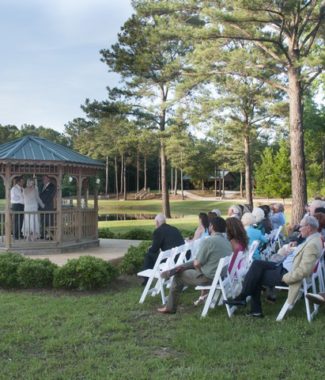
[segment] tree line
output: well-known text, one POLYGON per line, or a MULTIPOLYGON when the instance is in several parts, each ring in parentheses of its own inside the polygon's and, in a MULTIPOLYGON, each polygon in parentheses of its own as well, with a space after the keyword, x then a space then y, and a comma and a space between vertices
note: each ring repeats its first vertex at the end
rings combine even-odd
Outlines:
MULTIPOLYGON (((304 206, 307 200, 307 181, 310 194, 324 191, 325 152, 324 107, 315 103, 315 94, 324 84, 324 31, 325 6, 322 0, 217 0, 213 1, 187 0, 133 0, 134 13, 122 26, 115 44, 100 51, 101 59, 110 71, 118 74, 121 80, 117 87, 107 87, 107 100, 86 100, 82 107, 86 117, 72 120, 65 125, 65 133, 71 146, 82 153, 105 160, 107 164, 107 173, 111 170, 114 174, 113 182, 116 194, 126 196, 129 167, 134 167, 136 188, 148 185, 148 166, 154 162, 155 177, 162 194, 163 212, 170 217, 169 188, 176 175, 188 174, 197 182, 202 182, 221 169, 235 171, 243 175, 247 203, 253 204, 253 188, 260 194, 286 196, 292 195, 293 203, 292 222, 297 223, 304 212, 304 206), (264 187, 267 181, 274 183, 268 188, 264 187)), ((109 185, 106 179, 106 193, 109 185)))

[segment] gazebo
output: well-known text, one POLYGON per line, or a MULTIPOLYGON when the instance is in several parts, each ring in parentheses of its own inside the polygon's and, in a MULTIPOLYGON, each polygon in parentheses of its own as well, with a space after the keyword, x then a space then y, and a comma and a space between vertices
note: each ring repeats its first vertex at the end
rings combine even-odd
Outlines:
MULTIPOLYGON (((44 253, 49 250, 53 252, 63 252, 80 248, 99 245, 98 232, 98 206, 97 179, 98 171, 105 166, 102 162, 91 159, 68 148, 43 138, 32 136, 27 136, 22 138, 0 145, 0 175, 3 180, 5 191, 5 209, 0 211, 0 251, 40 252, 44 253), (49 176, 56 187, 55 206, 53 211, 46 211, 47 214, 51 214, 52 225, 47 226, 46 234, 47 238, 30 241, 23 239, 13 239, 12 232, 12 227, 14 216, 18 212, 11 210, 10 199, 10 192, 15 177, 20 176, 37 178, 45 175, 49 176), (75 181, 76 187, 76 197, 67 199, 62 198, 62 182, 65 175, 71 181, 75 181), (89 196, 89 184, 91 177, 94 184, 93 198, 89 196)), ((44 217, 45 211, 39 211, 34 213, 36 217, 44 217)))

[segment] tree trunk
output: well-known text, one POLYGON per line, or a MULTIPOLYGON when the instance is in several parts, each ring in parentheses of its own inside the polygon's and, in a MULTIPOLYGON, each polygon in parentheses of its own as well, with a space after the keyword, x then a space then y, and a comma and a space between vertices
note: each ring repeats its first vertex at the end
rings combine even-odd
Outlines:
POLYGON ((108 160, 108 156, 106 156, 106 160, 105 173, 105 196, 107 196, 109 191, 109 173, 108 160))
POLYGON ((144 160, 144 188, 147 189, 147 158, 145 155, 144 160))
POLYGON ((221 172, 223 173, 222 184, 222 196, 224 199, 225 195, 225 179, 224 170, 221 172))
POLYGON ((240 172, 240 197, 243 198, 243 173, 241 169, 240 172))
POLYGON ((183 178, 183 169, 181 169, 181 192, 182 200, 184 200, 184 193, 183 178))
POLYGON ((136 191, 138 194, 139 190, 139 180, 140 168, 140 164, 139 151, 137 151, 137 155, 136 168, 137 166, 136 171, 136 191))
MULTIPOLYGON (((159 155, 158 166, 158 190, 161 195, 161 160, 159 155)), ((161 156, 161 151, 160 154, 161 156)))
POLYGON ((177 195, 178 179, 178 171, 176 167, 175 169, 175 175, 174 179, 175 177, 174 190, 174 195, 177 195))
POLYGON ((120 193, 123 194, 123 179, 124 163, 124 155, 121 155, 121 160, 120 175, 120 193))
POLYGON ((126 165, 124 161, 123 170, 123 186, 124 194, 123 199, 126 200, 127 200, 127 195, 126 180, 126 165))
MULTIPOLYGON (((162 201, 162 207, 164 215, 168 218, 172 217, 171 216, 170 209, 169 196, 167 178, 167 161, 165 152, 165 148, 164 143, 162 138, 160 141, 160 151, 161 173, 161 179, 162 201)), ((168 89, 164 86, 162 86, 161 89, 160 118, 159 116, 159 127, 161 132, 165 131, 166 119, 166 106, 168 89)))
POLYGON ((245 166, 245 187, 246 203, 253 209, 252 185, 252 179, 251 162, 250 141, 249 130, 249 126, 247 122, 245 126, 244 139, 244 144, 245 166))
POLYGON ((170 189, 172 190, 174 186, 174 179, 173 175, 174 171, 173 172, 173 168, 172 166, 170 172, 171 180, 170 189))
POLYGON ((116 198, 118 201, 119 197, 119 193, 118 178, 118 169, 117 158, 115 155, 114 159, 115 175, 115 188, 116 198))
POLYGON ((214 182, 214 187, 215 197, 217 197, 217 168, 215 164, 215 169, 214 173, 215 177, 214 182))
POLYGON ((167 217, 165 218, 169 218, 171 217, 169 200, 169 196, 167 184, 167 179, 166 172, 167 172, 166 168, 167 164, 166 160, 165 149, 163 142, 161 140, 161 179, 162 199, 162 204, 163 214, 167 217))
POLYGON ((291 221, 292 225, 298 224, 303 216, 305 211, 305 205, 307 201, 306 176, 305 171, 304 140, 303 132, 302 111, 301 103, 302 95, 302 90, 299 81, 299 73, 297 69, 291 66, 288 71, 289 85, 289 104, 290 126, 290 139, 291 153, 290 157, 292 177, 291 176, 292 198, 292 206, 291 221))

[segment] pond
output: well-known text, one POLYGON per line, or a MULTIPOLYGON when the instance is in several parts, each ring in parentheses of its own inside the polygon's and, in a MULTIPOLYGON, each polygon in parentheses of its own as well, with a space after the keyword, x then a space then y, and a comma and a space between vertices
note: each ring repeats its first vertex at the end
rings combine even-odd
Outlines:
MULTIPOLYGON (((101 221, 110 221, 129 220, 152 220, 155 218, 156 214, 150 214, 138 213, 134 214, 128 213, 126 214, 102 214, 98 215, 98 220, 101 221)), ((181 218, 185 215, 173 215, 172 218, 181 218)))

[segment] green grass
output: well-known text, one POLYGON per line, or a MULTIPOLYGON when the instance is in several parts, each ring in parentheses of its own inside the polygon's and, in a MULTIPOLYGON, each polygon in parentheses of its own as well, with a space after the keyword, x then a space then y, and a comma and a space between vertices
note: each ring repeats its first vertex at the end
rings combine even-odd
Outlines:
MULTIPOLYGON (((128 201, 102 200, 99 203, 99 214, 131 213, 154 214, 160 213, 162 210, 162 204, 161 200, 128 201)), ((171 214, 177 216, 197 216, 201 212, 208 212, 215 208, 219 208, 225 214, 230 205, 235 202, 207 201, 202 200, 196 201, 189 200, 179 201, 170 200, 171 214)))
MULTIPOLYGON (((215 208, 219 208, 221 212, 225 215, 229 206, 234 202, 202 201, 196 201, 187 200, 183 201, 170 201, 172 215, 175 218, 168 219, 168 223, 182 229, 189 231, 194 231, 198 224, 198 216, 199 212, 208 212, 215 208)), ((99 204, 99 214, 152 214, 154 215, 161 212, 161 200, 135 201, 109 201, 102 200, 99 204)), ((133 228, 138 228, 153 231, 155 227, 153 220, 139 219, 140 220, 112 221, 99 221, 99 227, 109 227, 113 233, 123 233, 133 228)))
POLYGON ((51 292, 0 292, 1 317, 0 322, 0 351, 1 379, 156 379, 296 379, 323 379, 324 367, 325 309, 321 310, 312 325, 306 321, 303 301, 299 303, 287 318, 281 324, 274 321, 284 299, 284 293, 276 305, 265 305, 266 318, 262 320, 249 320, 241 309, 231 320, 227 317, 225 307, 218 307, 210 312, 207 318, 200 320, 201 307, 196 309, 191 303, 198 293, 188 289, 183 293, 178 313, 172 316, 158 315, 155 309, 161 305, 159 297, 149 298, 142 306, 138 302, 142 289, 131 279, 119 279, 112 290, 100 293, 87 294, 51 292))

